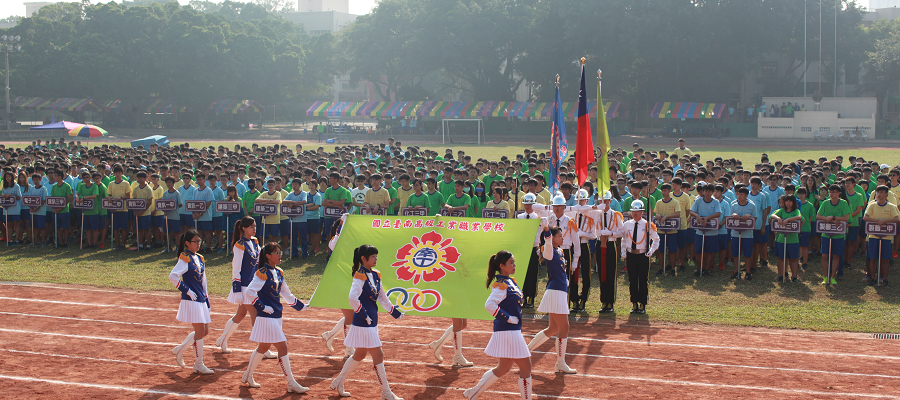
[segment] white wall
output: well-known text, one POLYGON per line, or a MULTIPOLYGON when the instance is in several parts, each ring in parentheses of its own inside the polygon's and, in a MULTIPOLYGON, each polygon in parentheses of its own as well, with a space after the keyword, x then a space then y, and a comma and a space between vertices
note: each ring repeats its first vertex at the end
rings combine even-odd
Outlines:
POLYGON ((769 138, 814 139, 816 131, 820 134, 822 138, 827 138, 829 134, 835 134, 839 132, 855 130, 860 127, 871 140, 875 138, 875 118, 838 118, 837 111, 807 111, 805 112, 795 112, 794 118, 758 118, 758 138, 769 138))
MULTIPOLYGON (((873 97, 824 97, 821 103, 821 111, 834 111, 840 113, 841 118, 873 118, 877 110, 877 99, 873 97)), ((798 104, 805 105, 807 111, 813 111, 813 100, 809 97, 764 97, 763 100, 768 107, 774 104, 780 105, 789 102, 793 104, 798 104)))

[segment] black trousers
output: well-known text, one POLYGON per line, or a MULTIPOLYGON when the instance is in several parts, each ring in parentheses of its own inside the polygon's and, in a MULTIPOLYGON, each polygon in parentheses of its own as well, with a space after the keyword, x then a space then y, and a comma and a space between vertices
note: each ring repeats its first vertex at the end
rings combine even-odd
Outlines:
POLYGON ((614 304, 616 295, 616 284, 617 264, 616 266, 617 256, 615 242, 607 242, 607 248, 601 248, 599 241, 596 247, 596 252, 598 272, 600 276, 600 293, 601 303, 605 303, 614 304))
POLYGON ((630 282, 630 297, 632 303, 639 303, 646 304, 648 296, 648 285, 649 259, 646 255, 640 254, 626 253, 626 264, 628 271, 630 282))
POLYGON ((536 295, 536 289, 538 278, 539 266, 539 254, 538 256, 539 248, 537 247, 533 247, 529 260, 524 283, 522 288, 524 297, 529 298, 533 300, 536 295))
POLYGON ((569 285, 570 298, 573 303, 582 302, 587 302, 591 286, 591 267, 592 259, 588 243, 581 243, 581 255, 579 258, 578 273, 573 275, 569 285), (580 279, 582 288, 579 295, 578 287, 579 281, 580 279))

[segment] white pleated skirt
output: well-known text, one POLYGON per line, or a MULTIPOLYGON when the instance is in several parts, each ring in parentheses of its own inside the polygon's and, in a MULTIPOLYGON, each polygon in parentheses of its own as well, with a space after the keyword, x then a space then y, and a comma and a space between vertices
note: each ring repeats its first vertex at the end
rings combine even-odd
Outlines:
POLYGON ((227 301, 234 304, 248 304, 245 295, 247 287, 241 286, 241 293, 237 293, 230 291, 227 301))
POLYGON ((520 330, 512 330, 508 331, 494 331, 484 351, 488 356, 499 358, 507 358, 516 359, 529 358, 531 354, 524 339, 520 330))
POLYGON ((192 323, 211 323, 210 314, 210 310, 205 302, 199 302, 188 300, 181 300, 179 306, 178 313, 177 311, 176 319, 181 322, 192 323))
POLYGON ((566 292, 552 289, 549 289, 545 291, 537 311, 540 312, 552 314, 562 314, 569 315, 568 296, 566 292))
POLYGON ((351 325, 349 330, 345 338, 344 343, 345 347, 360 348, 376 348, 382 346, 379 336, 378 326, 370 327, 362 327, 351 325))
POLYGON ((283 332, 283 322, 282 318, 270 318, 258 316, 254 325, 249 339, 251 342, 264 343, 278 343, 286 341, 286 337, 283 332))

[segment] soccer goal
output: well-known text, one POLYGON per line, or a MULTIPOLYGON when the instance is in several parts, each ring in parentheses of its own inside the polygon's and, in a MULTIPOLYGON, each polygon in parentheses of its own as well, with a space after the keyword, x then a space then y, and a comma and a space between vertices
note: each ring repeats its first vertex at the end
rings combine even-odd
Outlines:
POLYGON ((484 132, 482 119, 442 119, 442 144, 483 144, 483 136, 484 132))

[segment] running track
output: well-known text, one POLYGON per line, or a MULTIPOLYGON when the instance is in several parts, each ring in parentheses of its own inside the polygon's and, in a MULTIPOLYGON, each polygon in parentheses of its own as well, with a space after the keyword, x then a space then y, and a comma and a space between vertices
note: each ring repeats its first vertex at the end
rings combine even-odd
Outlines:
MULTIPOLYGON (((212 300, 213 315, 206 347, 206 365, 217 372, 210 376, 191 375, 192 354, 185 354, 186 369, 177 368, 170 351, 189 331, 188 325, 174 320, 178 302, 177 293, 144 293, 76 286, 10 283, 0 285, 0 398, 104 399, 115 398, 192 398, 203 399, 338 398, 327 386, 342 366, 342 340, 335 340, 335 354, 328 354, 318 334, 332 327, 341 314, 327 308, 300 313, 286 308, 284 326, 288 339, 293 370, 298 382, 312 389, 307 394, 287 396, 283 376, 273 360, 264 360, 254 375, 263 388, 249 389, 238 384, 254 345, 248 341, 250 325, 247 319, 231 339, 232 354, 222 355, 213 344, 235 307, 218 297, 212 300)), ((898 398, 900 387, 900 341, 874 339, 864 334, 669 325, 652 323, 652 314, 618 321, 578 323, 571 325, 568 364, 580 372, 576 375, 555 375, 552 342, 545 343, 533 356, 534 398, 584 399, 685 398, 733 399, 867 399, 898 398)), ((387 361, 387 371, 394 393, 407 399, 460 399, 462 390, 474 385, 486 369, 496 363, 482 351, 489 338, 491 326, 489 321, 471 321, 464 337, 465 354, 475 368, 451 369, 452 346, 444 347, 444 365, 436 364, 427 345, 449 325, 449 319, 406 317, 398 322, 386 317, 380 329, 387 361)), ((368 359, 356 369, 345 387, 358 399, 378 399, 379 393, 368 359)), ((519 399, 513 370, 483 395, 483 399, 519 399)), ((529 337, 546 326, 546 321, 526 320, 524 333, 529 337)))

